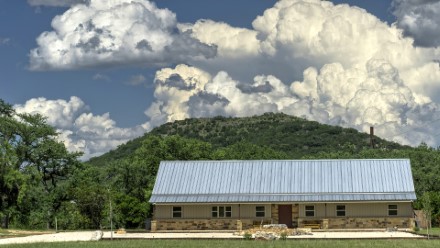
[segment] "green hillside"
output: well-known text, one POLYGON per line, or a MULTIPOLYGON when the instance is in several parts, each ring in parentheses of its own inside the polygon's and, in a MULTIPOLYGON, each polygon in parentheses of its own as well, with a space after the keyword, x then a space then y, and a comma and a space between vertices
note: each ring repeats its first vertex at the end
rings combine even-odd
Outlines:
MULTIPOLYGON (((359 132, 355 129, 321 124, 315 121, 309 121, 305 119, 283 114, 266 113, 266 114, 259 116, 237 118, 227 117, 202 118, 198 119, 194 118, 168 123, 155 128, 150 132, 141 137, 119 146, 118 148, 99 157, 93 158, 89 161, 92 165, 103 166, 108 162, 123 158, 130 155, 138 148, 148 135, 156 135, 165 136, 178 135, 182 137, 191 138, 207 142, 215 148, 225 147, 242 141, 271 148, 276 151, 282 152, 287 154, 288 158, 297 159, 321 152, 329 152, 340 151, 346 149, 353 149, 360 150, 370 146, 369 134, 359 132)), ((391 149, 401 149, 406 147, 393 142, 387 141, 375 136, 375 141, 376 147, 391 149)))

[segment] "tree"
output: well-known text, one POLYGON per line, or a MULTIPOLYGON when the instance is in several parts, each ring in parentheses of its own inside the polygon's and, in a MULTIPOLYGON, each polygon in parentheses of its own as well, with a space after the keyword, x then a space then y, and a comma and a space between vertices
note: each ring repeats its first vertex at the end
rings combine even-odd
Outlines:
POLYGON ((45 212, 44 216, 49 224, 53 215, 61 205, 61 202, 67 198, 63 191, 59 189, 59 182, 64 181, 68 176, 72 168, 79 165, 78 158, 82 153, 72 153, 68 152, 64 144, 56 140, 58 134, 55 129, 46 123, 46 118, 38 114, 16 113, 10 104, 6 103, 0 99, 0 152, 3 156, 1 162, 0 188, 2 189, 0 194, 1 202, 0 208, 3 219, 3 226, 8 227, 10 217, 17 214, 17 219, 25 220, 24 215, 37 211, 41 211, 45 212), (36 205, 28 206, 33 203, 40 203, 36 205))
POLYGON ((431 203, 431 198, 429 192, 425 192, 422 196, 421 199, 422 209, 427 221, 427 230, 428 238, 428 240, 430 236, 429 234, 429 230, 431 227, 431 223, 433 207, 431 203))

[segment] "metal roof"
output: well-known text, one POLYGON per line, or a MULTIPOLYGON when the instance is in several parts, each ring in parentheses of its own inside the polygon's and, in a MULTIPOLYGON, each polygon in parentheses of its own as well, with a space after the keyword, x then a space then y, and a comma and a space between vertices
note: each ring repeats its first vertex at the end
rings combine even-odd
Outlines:
POLYGON ((150 203, 208 203, 235 202, 239 203, 252 202, 310 202, 365 201, 411 201, 416 199, 413 181, 409 159, 368 159, 364 160, 259 160, 227 161, 161 161, 150 203))

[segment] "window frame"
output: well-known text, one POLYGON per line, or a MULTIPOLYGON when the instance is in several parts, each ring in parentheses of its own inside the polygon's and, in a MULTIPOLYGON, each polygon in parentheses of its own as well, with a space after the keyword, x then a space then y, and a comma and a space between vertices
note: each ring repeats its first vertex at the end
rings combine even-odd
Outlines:
POLYGON ((181 206, 172 206, 171 211, 171 216, 173 219, 176 218, 182 218, 183 216, 183 207, 181 206), (175 210, 175 208, 180 208, 180 210, 175 210), (181 216, 179 216, 175 215, 177 214, 181 216))
POLYGON ((336 216, 339 217, 345 217, 346 215, 346 205, 336 205, 336 216), (344 209, 339 209, 337 208, 341 207, 344 209))
POLYGON ((398 205, 396 204, 388 204, 388 216, 398 216, 398 205))
POLYGON ((305 217, 315 217, 315 205, 305 205, 304 209, 305 213, 305 217), (306 208, 310 207, 313 209, 308 209, 306 208), (308 215, 308 213, 312 213, 312 215, 308 215))
POLYGON ((257 206, 259 205, 255 206, 255 217, 261 218, 265 218, 266 216, 266 210, 265 206, 261 205, 257 206), (261 209, 259 210, 258 208, 262 208, 262 211, 261 209))
POLYGON ((228 205, 214 205, 216 206, 211 206, 211 218, 232 218, 232 206, 228 205), (217 216, 214 216, 214 212, 215 214, 217 216))

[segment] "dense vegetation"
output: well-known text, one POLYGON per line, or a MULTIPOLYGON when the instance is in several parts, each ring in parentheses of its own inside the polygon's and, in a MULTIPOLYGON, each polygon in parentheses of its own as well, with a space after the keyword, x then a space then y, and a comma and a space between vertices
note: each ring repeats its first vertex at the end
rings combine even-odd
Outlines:
MULTIPOLYGON (((0 108, 0 216, 5 227, 10 223, 16 227, 39 228, 53 227, 56 219, 59 229, 104 228, 109 226, 110 209, 116 227, 136 228, 143 226, 145 219, 151 216, 151 207, 148 203, 160 161, 167 160, 277 159, 326 158, 411 158, 417 194, 429 199, 433 209, 433 220, 438 222, 440 217, 440 162, 440 152, 423 144, 417 148, 410 148, 375 137, 376 149, 369 148, 369 136, 352 129, 329 126, 282 114, 266 114, 262 116, 243 118, 230 118, 218 117, 210 119, 190 119, 166 124, 155 129, 142 137, 129 142, 102 156, 83 163, 78 161, 79 153, 68 153, 63 144, 56 141, 57 134, 53 128, 47 125, 45 119, 38 115, 16 114, 11 106, 1 101, 0 108)), ((416 207, 421 207, 421 203, 416 203, 416 207)))
MULTIPOLYGON (((261 116, 237 118, 228 117, 221 117, 194 119, 189 119, 167 123, 156 128, 142 137, 133 140, 102 156, 90 160, 91 163, 98 166, 104 165, 109 161, 113 161, 125 157, 134 152, 137 148, 141 146, 142 141, 151 135, 166 136, 176 135, 208 142, 215 148, 225 147, 242 141, 254 144, 260 146, 266 146, 274 150, 284 152, 290 159, 299 159, 306 155, 315 154, 319 152, 329 152, 342 150, 347 145, 353 145, 357 151, 370 147, 369 133, 361 133, 354 129, 320 124, 317 122, 283 114, 267 113, 261 116)), ((407 147, 375 137, 375 148, 402 149, 407 147)))

